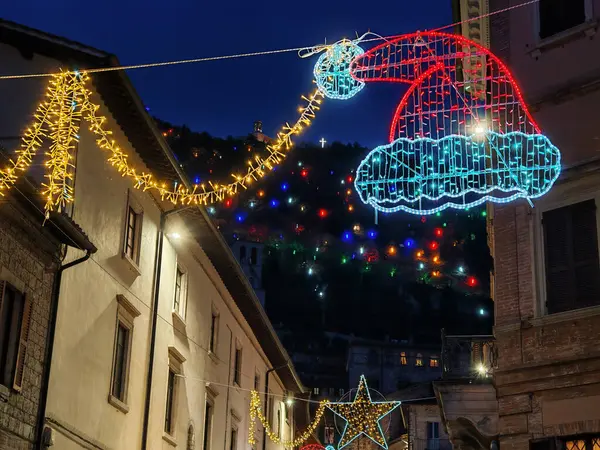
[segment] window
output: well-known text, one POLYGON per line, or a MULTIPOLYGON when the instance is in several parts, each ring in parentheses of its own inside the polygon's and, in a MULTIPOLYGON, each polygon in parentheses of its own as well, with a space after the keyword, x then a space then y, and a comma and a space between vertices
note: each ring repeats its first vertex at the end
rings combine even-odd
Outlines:
POLYGON ((277 429, 276 433, 279 438, 281 438, 281 408, 278 408, 277 411, 277 421, 276 425, 277 429))
POLYGON ((543 217, 546 288, 546 306, 549 314, 596 305, 600 303, 600 266, 598 250, 596 214, 595 200, 590 200, 551 210, 543 213, 543 217))
POLYGON ((438 357, 434 356, 433 355, 430 359, 430 367, 439 367, 439 361, 438 357))
POLYGON ((185 361, 185 359, 181 353, 174 347, 169 347, 169 364, 167 380, 167 387, 165 407, 165 412, 164 431, 168 436, 175 437, 177 414, 178 393, 179 377, 182 373, 182 366, 185 361))
POLYGON ((320 396, 320 388, 316 387, 314 388, 313 389, 313 394, 318 396, 319 394, 320 396))
POLYGON ((32 309, 32 305, 27 296, 5 281, 0 281, 0 384, 17 391, 21 391, 23 382, 25 363, 25 356, 27 351, 32 309))
POLYGON ((257 263, 257 249, 256 247, 252 247, 251 249, 250 264, 252 265, 256 265, 257 263))
POLYGON ((117 325, 117 333, 115 341, 115 348, 113 368, 113 372, 112 395, 119 400, 123 402, 124 400, 127 366, 129 355, 129 351, 130 333, 128 328, 123 323, 119 322, 117 325))
POLYGON ((110 390, 108 398, 108 402, 125 414, 130 410, 127 405, 128 383, 130 364, 130 359, 134 326, 134 319, 140 315, 139 311, 124 295, 117 295, 117 318, 116 322, 112 366, 111 381, 110 390))
POLYGON ((400 364, 403 365, 407 365, 407 357, 406 352, 401 352, 400 355, 400 364))
POLYGON ((187 274, 179 264, 176 266, 175 283, 174 294, 173 311, 177 313, 184 320, 186 315, 187 281, 187 274))
POLYGON ((241 386, 242 356, 242 349, 238 346, 235 351, 234 360, 234 383, 238 385, 239 386, 241 386))
POLYGON ((217 340, 218 328, 218 319, 219 317, 217 312, 213 311, 211 318, 210 332, 209 341, 209 351, 216 355, 217 340))
POLYGON ((169 368, 168 375, 166 406, 165 418, 164 431, 172 436, 174 433, 174 409, 175 399, 176 379, 176 375, 172 368, 169 368))
POLYGON ((274 414, 274 398, 272 392, 269 391, 268 395, 268 399, 267 404, 268 402, 267 418, 268 416, 271 423, 273 422, 274 414))
POLYGON ((123 256, 136 266, 139 264, 141 237, 143 216, 143 210, 140 205, 136 200, 131 192, 129 191, 126 212, 125 229, 123 243, 123 256))
POLYGON ((342 388, 341 387, 338 391, 339 396, 342 397, 343 397, 344 393, 345 395, 345 390, 342 388))
POLYGON ((335 434, 334 431, 334 427, 331 425, 326 425, 324 428, 324 440, 325 444, 329 444, 330 445, 334 443, 335 434))
POLYGON ((238 432, 236 428, 232 428, 231 430, 230 443, 230 450, 236 450, 237 448, 237 436, 238 432))
POLYGON ((554 35, 584 23, 586 20, 586 0, 539 0, 538 8, 539 16, 539 35, 541 39, 547 38, 554 35))
POLYGON ((259 392, 260 384, 260 374, 257 369, 255 372, 254 383, 254 390, 258 392, 259 392))
POLYGON ((212 427, 213 421, 213 417, 214 409, 212 401, 208 398, 205 405, 204 426, 203 450, 210 450, 211 448, 212 427))
POLYGON ((418 367, 422 367, 423 365, 423 358, 422 354, 418 353, 417 352, 415 365, 418 367))
POLYGON ((247 253, 246 246, 240 246, 239 254, 240 258, 240 263, 245 263, 247 253))
POLYGON ((439 450, 439 422, 427 422, 427 450, 439 450))

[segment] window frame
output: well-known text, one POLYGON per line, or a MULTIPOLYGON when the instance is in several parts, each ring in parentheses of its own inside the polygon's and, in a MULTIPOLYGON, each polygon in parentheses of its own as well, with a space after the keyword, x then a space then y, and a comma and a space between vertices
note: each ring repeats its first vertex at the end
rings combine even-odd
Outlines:
POLYGON ((600 256, 600 193, 594 185, 588 188, 575 182, 568 184, 569 192, 574 189, 578 190, 578 195, 569 195, 564 191, 565 185, 559 186, 550 199, 545 198, 537 202, 533 210, 535 222, 533 228, 532 242, 534 249, 534 263, 532 268, 534 283, 534 290, 537 299, 534 303, 534 319, 549 317, 558 318, 575 314, 579 311, 584 311, 589 308, 599 308, 599 306, 594 306, 549 314, 547 304, 546 255, 544 226, 542 222, 544 213, 554 210, 590 200, 594 200, 596 205, 596 220, 598 251, 600 256))
POLYGON ((29 343, 33 305, 29 296, 24 290, 20 290, 14 285, 5 280, 0 280, 0 323, 3 319, 7 303, 6 299, 8 291, 12 292, 12 300, 10 312, 10 316, 5 318, 9 326, 5 328, 4 335, 0 340, 1 341, 7 340, 7 348, 0 356, 2 363, 0 366, 0 370, 4 369, 4 372, 11 371, 7 373, 0 373, 0 386, 4 392, 0 392, 3 398, 11 392, 21 393, 23 387, 25 364, 29 343), (20 309, 15 317, 14 305, 18 297, 20 309), (9 358, 10 353, 10 361, 3 361, 9 358))
POLYGON ((202 450, 211 450, 211 443, 214 421, 214 415, 215 401, 214 397, 207 392, 206 394, 204 406, 204 417, 202 433, 202 450), (210 414, 211 415, 207 414, 210 407, 210 414))
POLYGON ((165 396, 164 418, 163 437, 167 441, 176 445, 176 434, 178 423, 178 409, 179 397, 181 388, 180 385, 183 374, 183 365, 186 359, 175 347, 171 346, 168 349, 168 366, 165 396), (168 396, 171 373, 173 373, 173 391, 171 397, 171 405, 170 416, 168 420, 171 429, 167 430, 168 396))
POLYGON ((415 357, 415 367, 424 367, 423 359, 423 355, 421 353, 417 353, 415 357))
POLYGON ((180 321, 184 323, 187 317, 188 291, 188 271, 176 257, 174 284, 173 285, 173 292, 172 313, 175 314, 180 321), (179 304, 177 307, 176 302, 179 292, 179 304), (177 284, 180 280, 179 291, 177 284), (179 276, 181 273, 181 279, 179 276))
POLYGON ((429 367, 434 368, 438 368, 440 364, 439 357, 435 356, 430 356, 429 359, 429 367))
POLYGON ((209 328, 209 344, 208 342, 209 355, 213 355, 216 356, 218 347, 218 339, 219 329, 220 315, 217 309, 213 305, 211 311, 211 322, 209 328))
POLYGON ((402 351, 400 353, 400 365, 405 366, 406 366, 408 362, 407 353, 408 352, 402 351))
POLYGON ((594 20, 593 0, 584 0, 584 8, 585 18, 582 23, 549 36, 542 38, 540 37, 541 25, 541 18, 539 8, 539 2, 535 5, 533 15, 534 23, 532 28, 534 41, 540 46, 544 46, 544 44, 550 44, 557 41, 561 41, 566 38, 578 32, 583 31, 588 28, 593 24, 594 20))
POLYGON ((142 232, 143 228, 144 209, 141 204, 130 189, 128 189, 123 232, 121 254, 122 258, 129 262, 132 267, 137 273, 139 276, 141 273, 139 267, 141 251, 142 232), (133 211, 136 216, 136 221, 133 232, 134 232, 133 241, 133 254, 131 257, 128 252, 128 240, 130 228, 130 211, 133 211))
POLYGON ((115 325, 110 382, 109 389, 108 402, 117 409, 126 414, 130 410, 127 402, 129 391, 129 380, 131 365, 131 358, 134 334, 134 319, 142 313, 122 294, 116 295, 117 307, 117 311, 115 325), (117 351, 117 343, 119 326, 123 326, 128 332, 126 347, 126 353, 124 365, 124 370, 121 375, 122 379, 123 390, 122 399, 113 394, 115 382, 115 374, 117 351))
POLYGON ((242 345, 237 341, 234 352, 234 358, 233 371, 234 369, 233 378, 233 384, 237 386, 237 387, 241 387, 242 372, 243 358, 243 349, 242 345))

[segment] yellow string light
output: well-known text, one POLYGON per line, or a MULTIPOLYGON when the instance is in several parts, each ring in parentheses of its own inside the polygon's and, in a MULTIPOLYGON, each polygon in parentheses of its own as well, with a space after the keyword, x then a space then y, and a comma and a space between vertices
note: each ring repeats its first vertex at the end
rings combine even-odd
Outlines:
POLYGON ((282 444, 284 448, 291 448, 299 446, 306 442, 312 435, 316 429, 322 418, 329 401, 325 400, 321 401, 315 415, 314 419, 308 426, 299 436, 292 440, 282 440, 280 436, 272 431, 271 427, 267 419, 262 412, 260 397, 257 391, 252 391, 250 403, 250 419, 248 443, 252 446, 256 443, 255 433, 256 431, 256 420, 258 419, 262 424, 269 439, 277 444, 282 444))
POLYGON ((237 194, 240 188, 247 189, 249 184, 260 179, 281 162, 293 145, 292 136, 297 135, 314 119, 324 97, 318 89, 301 99, 307 104, 300 108, 300 115, 294 125, 286 123, 273 142, 266 146, 268 155, 264 157, 258 156, 249 161, 245 174, 231 174, 234 181, 229 183, 208 182, 208 184, 195 185, 190 191, 180 184, 174 189, 169 188, 166 183, 157 181, 150 173, 138 172, 128 164, 128 156, 111 137, 113 132, 105 128, 106 118, 97 114, 99 107, 91 101, 92 92, 85 87, 90 75, 84 72, 64 72, 52 76, 46 94, 50 101, 43 102, 35 112, 33 126, 26 131, 16 158, 9 167, 0 171, 0 195, 17 181, 17 171, 26 171, 45 137, 52 140, 45 164, 48 169, 47 182, 43 184, 47 215, 51 210, 62 208, 73 200, 72 175, 72 151, 78 138, 79 123, 82 116, 88 121, 90 130, 96 135, 98 147, 111 153, 108 160, 122 175, 132 178, 137 189, 158 191, 161 198, 176 204, 196 204, 205 205, 219 202, 237 194))

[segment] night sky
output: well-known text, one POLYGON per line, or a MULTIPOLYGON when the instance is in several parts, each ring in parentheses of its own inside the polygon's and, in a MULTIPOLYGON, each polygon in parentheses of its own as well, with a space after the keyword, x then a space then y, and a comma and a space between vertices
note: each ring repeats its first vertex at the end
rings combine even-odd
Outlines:
MULTIPOLYGON (((231 54, 314 45, 360 34, 370 30, 381 35, 390 35, 442 26, 451 23, 451 0, 399 0, 376 2, 347 1, 343 2, 262 0, 255 2, 248 0, 218 1, 204 0, 159 2, 154 0, 77 2, 70 0, 21 0, 2 5, 3 18, 74 40, 117 55, 123 64, 130 64, 231 54)), ((195 131, 207 131, 215 136, 243 135, 252 131, 253 120, 262 120, 266 134, 273 135, 284 121, 295 121, 301 95, 312 91, 312 69, 317 57, 301 60, 295 52, 283 54, 132 71, 128 72, 136 88, 153 115, 176 124, 186 124, 195 131)), ((370 84, 356 97, 348 101, 326 100, 313 125, 301 139, 316 141, 322 137, 330 141, 357 142, 370 147, 385 143, 395 106, 403 93, 402 86, 391 84, 370 84)))

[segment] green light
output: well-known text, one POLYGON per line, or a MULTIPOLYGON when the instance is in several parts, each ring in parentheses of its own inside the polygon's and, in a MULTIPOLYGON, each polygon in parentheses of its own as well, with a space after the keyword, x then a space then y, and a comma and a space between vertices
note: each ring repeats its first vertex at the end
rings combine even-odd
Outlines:
POLYGON ((296 255, 296 251, 294 248, 293 253, 293 255, 296 255))
POLYGON ((393 277, 396 275, 397 270, 396 268, 392 268, 390 272, 390 276, 393 277))
POLYGON ((436 214, 437 217, 440 217, 441 216, 441 212, 438 211, 436 214))
POLYGON ((343 257, 342 258, 341 263, 344 264, 348 263, 347 262, 347 258, 345 256, 343 257))
POLYGON ((486 217, 487 216, 487 212, 485 210, 483 211, 482 211, 481 215, 482 217, 486 217))

